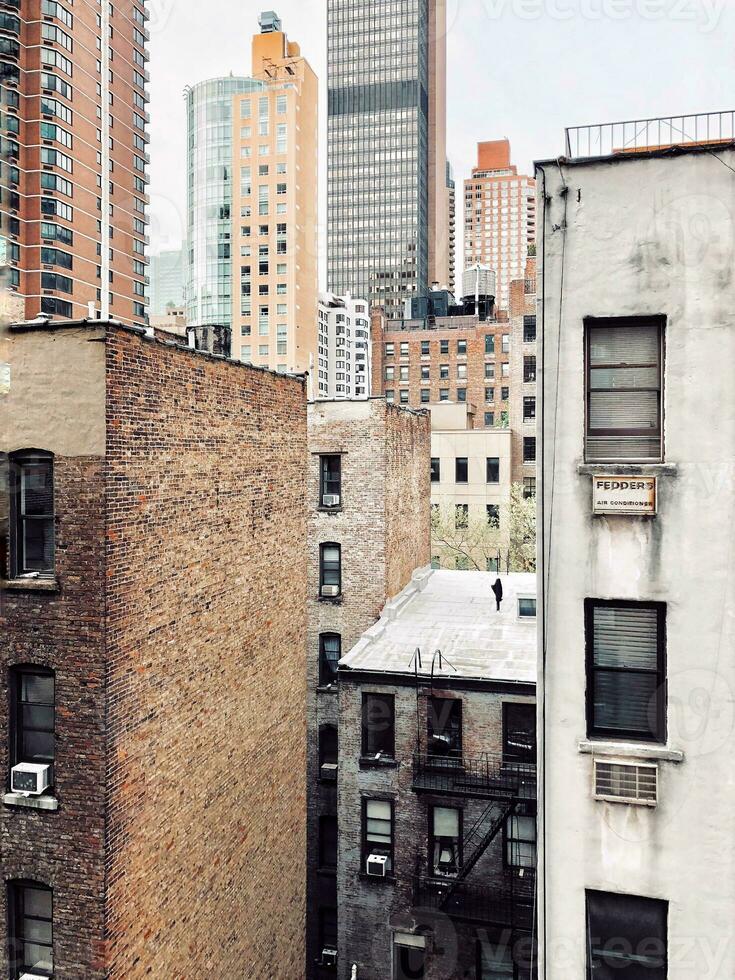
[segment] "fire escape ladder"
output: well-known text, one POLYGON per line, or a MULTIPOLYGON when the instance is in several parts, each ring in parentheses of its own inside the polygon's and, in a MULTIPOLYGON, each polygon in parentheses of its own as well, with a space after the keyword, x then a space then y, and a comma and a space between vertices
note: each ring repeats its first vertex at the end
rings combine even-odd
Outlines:
POLYGON ((463 859, 461 868, 457 874, 452 880, 442 900, 442 905, 445 909, 459 886, 465 879, 500 831, 509 815, 514 811, 515 802, 504 802, 492 801, 486 808, 464 838, 463 843, 463 859))

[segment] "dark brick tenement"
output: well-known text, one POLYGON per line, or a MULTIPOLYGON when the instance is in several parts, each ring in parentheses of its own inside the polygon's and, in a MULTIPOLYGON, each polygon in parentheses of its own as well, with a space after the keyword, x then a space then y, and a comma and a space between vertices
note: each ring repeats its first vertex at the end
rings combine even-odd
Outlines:
MULTIPOLYGON (((0 333, 0 360, 10 363, 11 389, 0 397, 4 420, 0 453, 33 447, 54 453, 55 566, 52 579, 0 583, 3 671, 18 663, 48 666, 56 670, 55 811, 28 808, 6 797, 0 813, 4 881, 29 878, 53 888, 54 980, 134 980, 145 977, 296 978, 303 973, 305 898, 306 400, 302 379, 284 377, 164 343, 114 324, 91 324, 0 333)), ((1 700, 0 758, 8 771, 8 696, 1 700)), ((0 539, 8 541, 7 496, 0 510, 0 539)), ((8 946, 3 914, 2 957, 8 946)))

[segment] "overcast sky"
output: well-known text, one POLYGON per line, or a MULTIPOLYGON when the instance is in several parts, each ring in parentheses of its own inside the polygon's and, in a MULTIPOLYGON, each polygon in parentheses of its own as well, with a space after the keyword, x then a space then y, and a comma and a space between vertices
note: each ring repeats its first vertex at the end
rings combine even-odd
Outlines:
MULTIPOLYGON (((448 152, 459 188, 473 165, 476 141, 508 137, 519 172, 531 172, 532 161, 562 153, 564 126, 666 115, 731 109, 735 107, 735 4, 730 0, 448 0, 448 152)), ((257 13, 269 6, 230 0, 149 0, 151 95, 151 252, 178 247, 185 234, 186 135, 183 89, 188 84, 230 73, 248 75, 250 68, 250 37, 257 29, 257 13)), ((291 40, 298 41, 321 81, 321 152, 320 213, 324 217, 326 140, 326 0, 275 0, 274 5, 291 40)))

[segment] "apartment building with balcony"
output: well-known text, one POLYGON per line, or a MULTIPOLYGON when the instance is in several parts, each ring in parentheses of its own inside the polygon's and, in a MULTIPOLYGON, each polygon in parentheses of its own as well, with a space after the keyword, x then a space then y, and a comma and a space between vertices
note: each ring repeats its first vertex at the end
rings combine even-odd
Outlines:
POLYGON ((0 12, 0 146, 3 163, 0 209, 0 262, 4 283, 22 299, 24 318, 44 314, 71 319, 90 315, 141 324, 146 318, 148 176, 147 9, 135 0, 111 6, 72 5, 61 0, 16 0, 4 3, 0 12))
POLYGON ((340 976, 356 975, 366 980, 468 977, 477 980, 508 976, 527 980, 537 975, 534 935, 536 822, 535 687, 536 670, 535 583, 533 575, 503 575, 504 597, 499 613, 491 589, 495 574, 422 569, 383 612, 379 621, 364 633, 339 664, 339 840, 337 872, 340 976))
POLYGON ((380 399, 317 401, 308 406, 308 564, 307 711, 308 758, 307 763, 307 977, 322 980, 344 975, 344 966, 337 967, 337 939, 338 919, 336 862, 338 834, 337 787, 339 733, 337 664, 340 658, 379 617, 386 601, 399 594, 416 568, 428 564, 430 549, 429 506, 429 470, 430 434, 428 414, 398 408, 380 399))
POLYGON ((723 980, 735 974, 731 924, 735 910, 732 746, 734 673, 732 612, 735 505, 732 488, 735 412, 730 365, 735 357, 733 261, 733 171, 735 167, 735 112, 585 127, 568 131, 565 157, 536 163, 539 214, 540 500, 540 708, 539 755, 539 923, 540 975, 549 980, 644 976, 650 980, 723 980))
POLYGON ((372 350, 370 342, 370 316, 367 302, 350 296, 340 297, 329 294, 321 294, 319 299, 317 353, 311 372, 314 398, 330 400, 369 398, 371 393, 371 366, 372 350))
POLYGON ((304 954, 305 881, 306 461, 306 396, 304 380, 273 374, 153 337, 151 330, 91 319, 20 322, 0 331, 0 412, 0 623, 3 696, 0 700, 0 762, 4 775, 0 820, 3 848, 0 894, 0 969, 4 976, 132 980, 153 975, 263 977, 274 960, 286 976, 301 976, 304 954))

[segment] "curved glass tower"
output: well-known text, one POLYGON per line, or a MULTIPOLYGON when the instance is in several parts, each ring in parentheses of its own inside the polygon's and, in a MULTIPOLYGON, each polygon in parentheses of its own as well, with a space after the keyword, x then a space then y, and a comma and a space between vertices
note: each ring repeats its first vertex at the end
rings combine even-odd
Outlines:
POLYGON ((187 245, 185 290, 187 322, 191 324, 219 324, 231 326, 232 304, 231 236, 232 232, 231 212, 233 169, 232 149, 233 129, 232 117, 233 95, 262 90, 265 83, 250 78, 229 76, 202 82, 186 90, 188 143, 187 151, 187 245))

